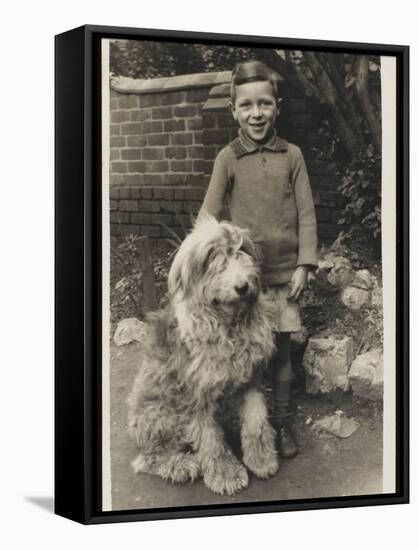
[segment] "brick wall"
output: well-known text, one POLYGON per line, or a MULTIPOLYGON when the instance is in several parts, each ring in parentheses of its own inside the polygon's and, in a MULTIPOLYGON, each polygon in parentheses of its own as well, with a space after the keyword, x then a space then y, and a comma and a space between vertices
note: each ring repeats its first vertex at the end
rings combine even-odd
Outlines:
MULTIPOLYGON (((180 236, 191 226, 193 216, 198 212, 208 184, 215 157, 221 148, 237 135, 237 129, 228 108, 230 72, 222 72, 180 76, 147 80, 120 79, 112 81, 110 104, 110 211, 111 231, 113 235, 136 233, 160 240, 171 236, 166 227, 180 236)), ((333 163, 317 162, 312 148, 322 140, 317 131, 321 114, 316 106, 306 97, 297 97, 285 81, 280 84, 282 111, 278 121, 280 135, 301 146, 307 163, 316 206, 320 239, 328 241, 334 238, 338 231, 337 222, 339 218, 337 190, 338 181, 333 163)))

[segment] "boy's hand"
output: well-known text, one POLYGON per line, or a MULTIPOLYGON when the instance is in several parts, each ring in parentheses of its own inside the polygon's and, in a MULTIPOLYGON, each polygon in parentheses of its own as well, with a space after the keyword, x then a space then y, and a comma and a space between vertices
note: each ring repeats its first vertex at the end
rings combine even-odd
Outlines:
POLYGON ((305 266, 298 266, 294 272, 291 279, 290 284, 290 291, 288 299, 293 300, 297 300, 299 297, 302 291, 305 287, 307 282, 308 272, 308 268, 305 266))

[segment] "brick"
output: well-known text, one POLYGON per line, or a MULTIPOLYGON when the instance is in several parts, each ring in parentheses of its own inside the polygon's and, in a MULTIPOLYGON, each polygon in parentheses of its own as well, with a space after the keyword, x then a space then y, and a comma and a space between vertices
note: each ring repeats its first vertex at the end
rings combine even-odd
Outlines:
POLYGON ((163 176, 160 174, 144 174, 143 177, 143 181, 144 185, 162 185, 163 183, 163 176))
POLYGON ((110 181, 111 185, 115 186, 118 185, 124 185, 124 175, 115 174, 111 174, 110 179, 110 181))
POLYGON ((110 187, 110 198, 113 199, 119 199, 120 194, 119 192, 119 188, 114 188, 110 187))
POLYGON ((185 197, 185 189, 174 189, 174 198, 175 200, 184 199, 185 197))
POLYGON ((147 137, 147 141, 149 146, 161 146, 168 145, 170 140, 169 135, 165 134, 148 134, 147 137))
POLYGON ((184 202, 183 207, 184 212, 187 213, 198 213, 202 204, 202 202, 192 201, 191 202, 187 201, 189 202, 184 202))
POLYGON ((122 109, 128 109, 138 107, 138 95, 128 94, 126 95, 121 95, 119 98, 119 107, 122 109))
POLYGON ((342 216, 343 212, 342 210, 338 209, 331 209, 330 212, 330 221, 333 223, 338 223, 342 216))
POLYGON ((176 92, 168 92, 161 95, 161 105, 165 106, 166 105, 175 105, 180 103, 184 100, 185 94, 184 92, 178 91, 176 92))
MULTIPOLYGON (((213 170, 214 162, 212 161, 203 161, 204 163, 204 173, 209 175, 211 174, 213 170)), ((195 162, 202 162, 200 161, 196 161, 193 163, 195 164, 195 162)), ((195 170, 195 166, 194 167, 194 172, 195 170)))
POLYGON ((206 149, 202 146, 190 146, 192 147, 188 147, 188 154, 189 158, 194 159, 203 159, 204 157, 204 149, 206 149))
POLYGON ((129 173, 130 172, 138 172, 143 173, 147 171, 147 163, 143 161, 132 161, 127 163, 129 173))
POLYGON ((186 160, 172 160, 170 163, 170 169, 174 172, 188 172, 192 171, 192 161, 186 160))
POLYGON ((205 190, 200 188, 186 188, 184 191, 184 198, 187 200, 191 200, 202 201, 205 195, 205 190))
POLYGON ((146 137, 142 135, 133 135, 127 137, 127 143, 128 147, 143 147, 146 145, 147 141, 146 137))
POLYGON ((184 185, 189 183, 189 179, 192 175, 189 173, 168 173, 163 175, 163 180, 164 184, 169 185, 184 185))
POLYGON ((128 187, 124 187, 120 189, 120 199, 128 199, 131 197, 130 188, 128 187))
POLYGON ((143 124, 147 124, 147 122, 142 123, 136 122, 126 122, 128 123, 123 123, 121 126, 121 134, 124 135, 130 135, 141 134, 143 131, 143 124))
POLYGON ((121 127, 119 123, 117 124, 111 124, 110 127, 110 136, 119 136, 121 133, 121 127))
POLYGON ((142 184, 142 174, 128 174, 124 176, 124 183, 128 186, 137 186, 142 184))
POLYGON ((169 169, 169 162, 167 161, 146 161, 146 168, 147 172, 167 172, 169 169))
POLYGON ((203 123, 203 127, 206 129, 216 128, 217 121, 216 117, 216 113, 210 112, 204 112, 202 118, 203 123))
POLYGON ((111 112, 110 121, 112 123, 117 123, 129 121, 130 119, 129 111, 123 110, 119 111, 111 112))
POLYGON ((130 188, 130 195, 132 199, 140 199, 141 197, 141 189, 138 187, 134 187, 130 188))
MULTIPOLYGON (((170 228, 172 232, 174 232, 179 238, 183 240, 186 236, 185 230, 183 227, 175 226, 171 226, 170 228)), ((166 238, 173 238, 173 235, 171 235, 166 231, 165 231, 163 227, 162 232, 162 234, 166 236, 166 238)), ((177 221, 176 218, 175 221, 177 221)))
POLYGON ((162 121, 158 121, 148 120, 142 123, 143 132, 146 133, 155 133, 162 132, 163 130, 163 125, 162 121))
POLYGON ((236 127, 230 129, 230 141, 233 141, 238 135, 238 128, 236 127))
POLYGON ((330 209, 326 207, 317 207, 316 210, 316 217, 318 222, 328 222, 330 217, 330 209))
POLYGON ((177 132, 184 131, 185 129, 185 121, 181 119, 179 120, 170 120, 164 121, 164 131, 167 132, 177 132))
POLYGON ((200 131, 195 131, 193 135, 193 140, 194 144, 202 144, 204 143, 203 138, 203 132, 202 130, 200 131))
POLYGON ((131 221, 131 223, 136 224, 142 225, 146 225, 151 224, 151 214, 149 213, 133 213, 130 215, 131 221))
POLYGON ((211 160, 215 159, 217 152, 217 148, 214 146, 207 146, 205 147, 204 148, 204 159, 207 160, 211 160))
POLYGON ((204 144, 227 144, 230 139, 230 134, 229 130, 223 129, 208 129, 204 131, 204 144))
POLYGON ((181 225, 186 228, 191 227, 193 223, 193 214, 177 214, 174 219, 174 221, 175 221, 181 225))
POLYGON ((197 160, 193 162, 193 171, 196 172, 205 172, 205 161, 201 160, 197 160))
POLYGON ((236 125, 232 115, 228 110, 227 112, 219 113, 216 114, 217 126, 220 128, 229 128, 236 125))
POLYGON ((153 191, 153 197, 156 199, 164 199, 168 201, 172 200, 174 195, 174 190, 169 188, 163 187, 161 188, 154 188, 153 191))
POLYGON ((182 212, 183 210, 183 203, 180 201, 168 201, 162 200, 164 201, 160 201, 160 207, 161 211, 166 212, 175 213, 177 214, 182 212))
POLYGON ((153 148, 143 148, 142 151, 142 158, 145 160, 163 160, 165 157, 165 153, 163 148, 155 147, 153 148))
POLYGON ((159 226, 144 225, 140 226, 140 234, 146 236, 153 237, 157 237, 157 238, 161 236, 161 230, 159 226))
POLYGON ((129 214, 126 212, 110 212, 110 222, 113 223, 129 223, 129 214))
POLYGON ((140 189, 140 194, 142 199, 152 199, 153 197, 152 189, 148 187, 144 187, 140 189))
POLYGON ((121 228, 121 234, 126 236, 133 235, 139 235, 140 231, 140 229, 138 225, 134 225, 130 224, 128 225, 122 225, 121 228))
POLYGON ((140 200, 138 203, 138 211, 141 212, 159 212, 160 208, 158 202, 153 200, 140 200))
POLYGON ((121 212, 136 212, 138 209, 138 202, 135 200, 120 200, 119 203, 119 208, 121 212))
POLYGON ((145 94, 140 96, 140 100, 139 103, 141 108, 144 107, 152 107, 161 105, 161 96, 158 94, 145 94))
POLYGON ((140 148, 129 148, 125 149, 121 149, 120 151, 121 157, 123 160, 139 160, 141 157, 141 153, 142 149, 140 148))
POLYGON ((118 201, 116 200, 110 200, 110 210, 112 211, 116 211, 118 208, 118 201))
POLYGON ((116 223, 111 223, 110 226, 110 232, 112 236, 119 236, 121 233, 120 225, 116 223))
POLYGON ((186 101, 189 102, 194 103, 207 101, 209 93, 209 88, 197 88, 195 89, 191 89, 186 92, 186 101))
POLYGON ((115 149, 115 148, 110 150, 110 161, 117 160, 119 160, 121 155, 121 153, 120 149, 115 149))
POLYGON ((335 240, 340 229, 337 225, 334 224, 320 223, 318 225, 318 235, 320 240, 330 241, 335 240))
POLYGON ((179 160, 186 159, 187 153, 186 155, 187 151, 186 147, 176 146, 172 146, 174 147, 167 147, 165 150, 165 154, 167 159, 175 159, 179 160))
POLYGON ((110 101, 110 110, 113 111, 118 109, 118 99, 116 98, 111 98, 110 101))
POLYGON ((193 135, 190 131, 189 133, 182 133, 172 134, 171 137, 171 141, 172 145, 191 145, 193 141, 193 135))
POLYGON ((188 130, 199 130, 203 128, 203 121, 202 117, 198 116, 193 118, 186 120, 186 125, 188 130))
POLYGON ((151 119, 152 115, 152 110, 150 109, 140 109, 136 110, 131 110, 130 113, 130 120, 133 121, 142 122, 151 119))
POLYGON ((154 120, 165 119, 169 119, 173 117, 173 107, 171 106, 166 106, 162 107, 156 107, 152 109, 152 119, 154 120))
POLYGON ((149 222, 153 225, 159 225, 163 224, 169 226, 172 224, 172 216, 168 214, 156 214, 151 216, 151 222, 149 222))
POLYGON ((112 173, 126 173, 127 171, 127 163, 124 162, 114 161, 111 164, 111 169, 112 173))
POLYGON ((197 106, 195 105, 179 105, 174 108, 174 116, 183 118, 195 116, 197 113, 197 106))

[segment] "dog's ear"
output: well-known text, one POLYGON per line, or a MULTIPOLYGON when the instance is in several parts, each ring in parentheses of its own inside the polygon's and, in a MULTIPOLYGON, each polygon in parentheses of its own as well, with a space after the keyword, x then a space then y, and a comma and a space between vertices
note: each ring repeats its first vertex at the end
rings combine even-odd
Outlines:
POLYGON ((170 297, 173 298, 177 294, 180 298, 184 298, 190 283, 190 275, 189 254, 186 253, 185 249, 181 247, 176 254, 170 269, 168 277, 168 289, 170 297))

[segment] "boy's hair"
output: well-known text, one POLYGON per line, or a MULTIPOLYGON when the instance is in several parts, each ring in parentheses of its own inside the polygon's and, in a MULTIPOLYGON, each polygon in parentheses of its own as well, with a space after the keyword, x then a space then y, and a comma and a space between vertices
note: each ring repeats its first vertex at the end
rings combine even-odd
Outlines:
POLYGON ((256 60, 249 60, 249 61, 237 63, 233 70, 230 88, 230 99, 234 106, 236 95, 236 86, 250 82, 261 81, 269 81, 272 86, 275 98, 278 99, 278 85, 279 75, 263 62, 256 60))

